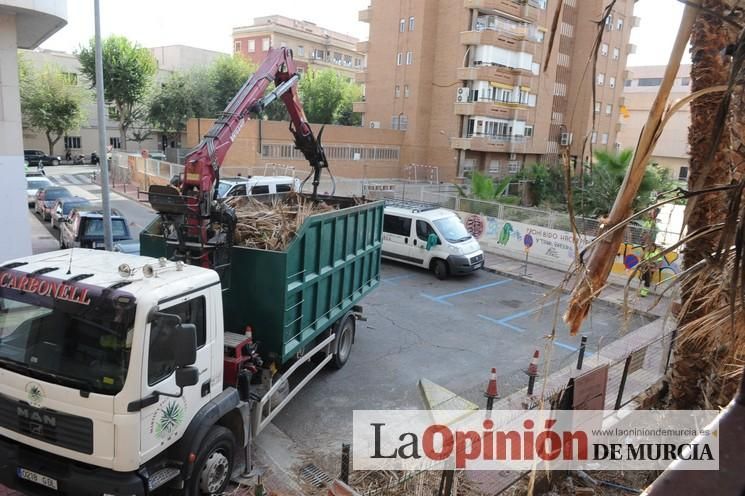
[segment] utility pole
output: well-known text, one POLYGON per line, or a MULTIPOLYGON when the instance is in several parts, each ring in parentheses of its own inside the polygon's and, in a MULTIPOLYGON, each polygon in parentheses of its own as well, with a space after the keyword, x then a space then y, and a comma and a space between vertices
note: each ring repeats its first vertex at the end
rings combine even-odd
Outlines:
POLYGON ((100 24, 100 9, 99 0, 94 0, 95 32, 95 53, 96 75, 97 113, 99 137, 99 163, 101 170, 101 189, 103 212, 103 225, 105 249, 108 251, 113 251, 113 245, 111 215, 109 195, 109 167, 106 140, 106 119, 104 111, 104 90, 103 77, 102 46, 100 24))

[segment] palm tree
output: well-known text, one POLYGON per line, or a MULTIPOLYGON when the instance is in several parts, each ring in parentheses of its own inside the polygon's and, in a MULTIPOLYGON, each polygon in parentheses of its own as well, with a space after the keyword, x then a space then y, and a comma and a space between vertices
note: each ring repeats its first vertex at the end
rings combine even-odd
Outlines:
MULTIPOLYGON (((729 353, 724 346, 701 346, 700 342, 683 340, 679 337, 676 344, 675 357, 670 376, 672 406, 676 408, 693 408, 697 406, 713 406, 725 403, 733 396, 730 388, 721 389, 721 363, 729 353)), ((692 92, 727 83, 730 74, 730 64, 721 54, 723 49, 737 40, 737 33, 731 25, 721 18, 733 10, 726 0, 703 0, 704 10, 698 16, 691 35, 692 66, 691 70, 692 92)), ((720 92, 699 97, 691 102, 691 125, 689 129, 690 164, 689 189, 699 189, 729 183, 731 179, 727 152, 729 141, 726 132, 719 142, 713 154, 713 160, 709 160, 714 132, 717 121, 717 111, 724 94, 720 92)), ((695 202, 689 202, 686 213, 688 218, 687 227, 689 233, 724 221, 727 209, 725 196, 720 193, 711 193, 697 198, 695 202)), ((686 243, 683 253, 683 268, 691 267, 716 250, 720 239, 720 232, 709 236, 691 240, 686 243)), ((680 318, 679 329, 706 315, 712 302, 695 301, 680 318)), ((681 289, 682 301, 687 302, 693 295, 693 281, 683 284, 681 289)))

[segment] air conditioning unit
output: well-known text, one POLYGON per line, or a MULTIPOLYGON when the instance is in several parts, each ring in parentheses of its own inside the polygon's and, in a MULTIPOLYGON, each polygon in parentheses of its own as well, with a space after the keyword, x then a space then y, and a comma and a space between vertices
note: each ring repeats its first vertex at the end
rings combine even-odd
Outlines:
POLYGON ((456 102, 459 103, 467 103, 469 98, 470 93, 470 89, 466 87, 461 87, 457 89, 457 95, 456 102))
POLYGON ((569 146, 572 142, 572 133, 561 133, 560 136, 560 146, 569 146))
POLYGON ((381 125, 380 121, 370 121, 369 126, 371 128, 377 129, 381 127, 381 125))
POLYGON ((517 154, 515 153, 510 153, 509 157, 510 158, 508 159, 512 161, 517 160, 517 154))

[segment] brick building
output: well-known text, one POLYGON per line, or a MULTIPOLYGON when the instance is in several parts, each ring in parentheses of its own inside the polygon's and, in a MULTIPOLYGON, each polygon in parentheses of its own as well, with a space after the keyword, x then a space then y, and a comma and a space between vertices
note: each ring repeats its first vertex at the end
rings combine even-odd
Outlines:
POLYGON ((364 114, 363 125, 404 131, 401 163, 426 163, 439 166, 441 179, 452 179, 474 168, 499 176, 516 172, 524 165, 537 161, 554 162, 562 144, 569 144, 571 156, 579 162, 588 158, 587 144, 592 141, 595 148, 615 148, 627 55, 635 49, 629 43, 630 30, 638 21, 633 15, 634 0, 618 0, 603 30, 597 61, 597 77, 587 65, 605 2, 598 0, 444 0, 435 3, 425 0, 371 0, 371 5, 359 14, 360 21, 371 23, 369 41, 358 43, 358 50, 367 54, 366 70, 357 79, 365 84, 365 101, 356 103, 355 110, 364 114), (561 8, 552 54, 545 66, 553 16, 561 8), (597 95, 593 103, 593 86, 597 95))
POLYGON ((332 69, 351 80, 355 80, 355 75, 363 70, 365 56, 356 50, 358 40, 353 37, 324 28, 310 22, 297 20, 278 15, 256 18, 252 25, 233 28, 232 34, 235 53, 239 53, 249 60, 258 64, 264 60, 270 47, 289 47, 292 51, 300 73, 310 68, 317 70, 332 69))

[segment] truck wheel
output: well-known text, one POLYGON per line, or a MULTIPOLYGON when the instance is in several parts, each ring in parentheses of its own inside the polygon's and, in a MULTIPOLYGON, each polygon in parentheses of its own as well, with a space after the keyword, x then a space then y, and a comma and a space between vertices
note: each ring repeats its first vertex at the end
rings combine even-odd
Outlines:
POLYGON ((440 259, 435 259, 432 264, 432 270, 435 276, 440 280, 444 280, 448 278, 448 268, 446 262, 440 259))
POLYGON ((337 330, 337 334, 334 347, 334 356, 331 362, 336 369, 341 369, 346 363, 351 353, 355 329, 355 319, 353 315, 349 315, 342 321, 337 330))
POLYGON ((192 476, 188 483, 188 496, 195 496, 220 494, 224 492, 230 480, 233 468, 236 445, 235 439, 230 430, 221 426, 213 426, 203 441, 199 450, 199 455, 196 459, 192 476))

